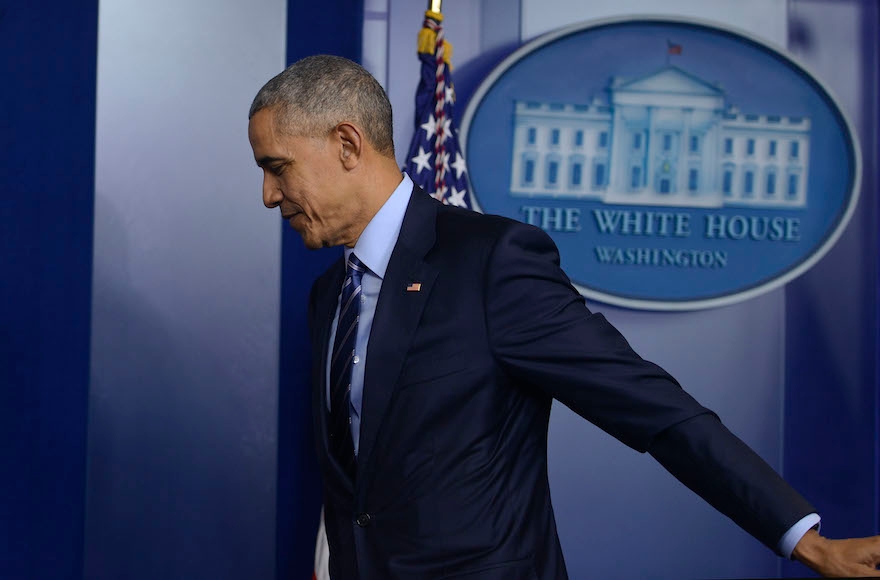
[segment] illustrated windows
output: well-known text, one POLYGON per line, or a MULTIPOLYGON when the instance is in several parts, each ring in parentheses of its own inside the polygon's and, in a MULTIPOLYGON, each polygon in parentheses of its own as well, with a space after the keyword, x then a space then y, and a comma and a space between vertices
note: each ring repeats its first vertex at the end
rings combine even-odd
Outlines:
POLYGON ((536 128, 532 127, 528 129, 527 134, 527 143, 533 146, 536 142, 537 132, 536 128))

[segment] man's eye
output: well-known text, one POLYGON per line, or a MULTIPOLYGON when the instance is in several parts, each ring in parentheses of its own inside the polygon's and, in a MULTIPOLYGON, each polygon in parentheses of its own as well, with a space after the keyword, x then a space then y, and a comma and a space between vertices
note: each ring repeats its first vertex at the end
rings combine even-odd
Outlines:
POLYGON ((269 167, 269 171, 275 175, 280 175, 283 171, 284 167, 283 163, 279 165, 274 165, 269 167))

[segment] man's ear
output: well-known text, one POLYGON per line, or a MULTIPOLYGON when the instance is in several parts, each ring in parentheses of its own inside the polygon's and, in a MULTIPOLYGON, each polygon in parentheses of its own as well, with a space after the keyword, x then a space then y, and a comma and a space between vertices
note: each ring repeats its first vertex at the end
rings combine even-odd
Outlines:
POLYGON ((360 128, 348 122, 344 122, 337 125, 335 129, 336 134, 340 147, 340 160, 345 168, 349 170, 354 169, 358 164, 364 152, 364 149, 367 145, 360 128))

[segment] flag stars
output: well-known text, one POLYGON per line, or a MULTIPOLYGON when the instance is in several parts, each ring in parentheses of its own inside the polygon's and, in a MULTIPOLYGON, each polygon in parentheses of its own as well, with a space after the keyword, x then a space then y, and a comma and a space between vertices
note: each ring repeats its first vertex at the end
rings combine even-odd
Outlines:
POLYGON ((431 168, 430 159, 432 155, 432 151, 425 151, 423 147, 420 146, 418 155, 417 155, 410 160, 416 165, 415 169, 417 173, 421 173, 424 170, 430 170, 431 168))
POLYGON ((455 160, 451 166, 455 171, 456 175, 456 179, 461 179, 462 174, 466 174, 466 166, 464 158, 461 156, 460 152, 456 151, 455 160))
POLYGON ((437 165, 442 168, 442 172, 445 173, 449 171, 449 158, 450 156, 448 152, 443 152, 439 157, 438 161, 441 162, 437 165))
POLYGON ((449 118, 447 118, 442 121, 442 125, 438 126, 436 131, 440 139, 440 143, 444 143, 451 135, 451 126, 452 120, 449 118))
POLYGON ((452 191, 448 198, 446 200, 446 204, 466 208, 467 206, 464 197, 467 192, 466 187, 459 191, 454 185, 452 191))
POLYGON ((448 85, 445 89, 445 101, 450 104, 454 102, 455 100, 455 92, 453 87, 448 85))
POLYGON ((437 131, 437 123, 435 117, 432 115, 430 115, 427 122, 421 125, 421 128, 425 130, 427 134, 427 139, 430 140, 434 135, 437 131))

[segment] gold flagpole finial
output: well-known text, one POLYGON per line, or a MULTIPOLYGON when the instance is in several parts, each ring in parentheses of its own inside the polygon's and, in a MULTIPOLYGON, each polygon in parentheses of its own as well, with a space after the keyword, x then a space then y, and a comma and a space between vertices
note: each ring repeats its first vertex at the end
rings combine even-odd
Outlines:
POLYGON ((429 3, 429 10, 436 13, 441 13, 441 10, 442 0, 429 0, 428 5, 429 3))

